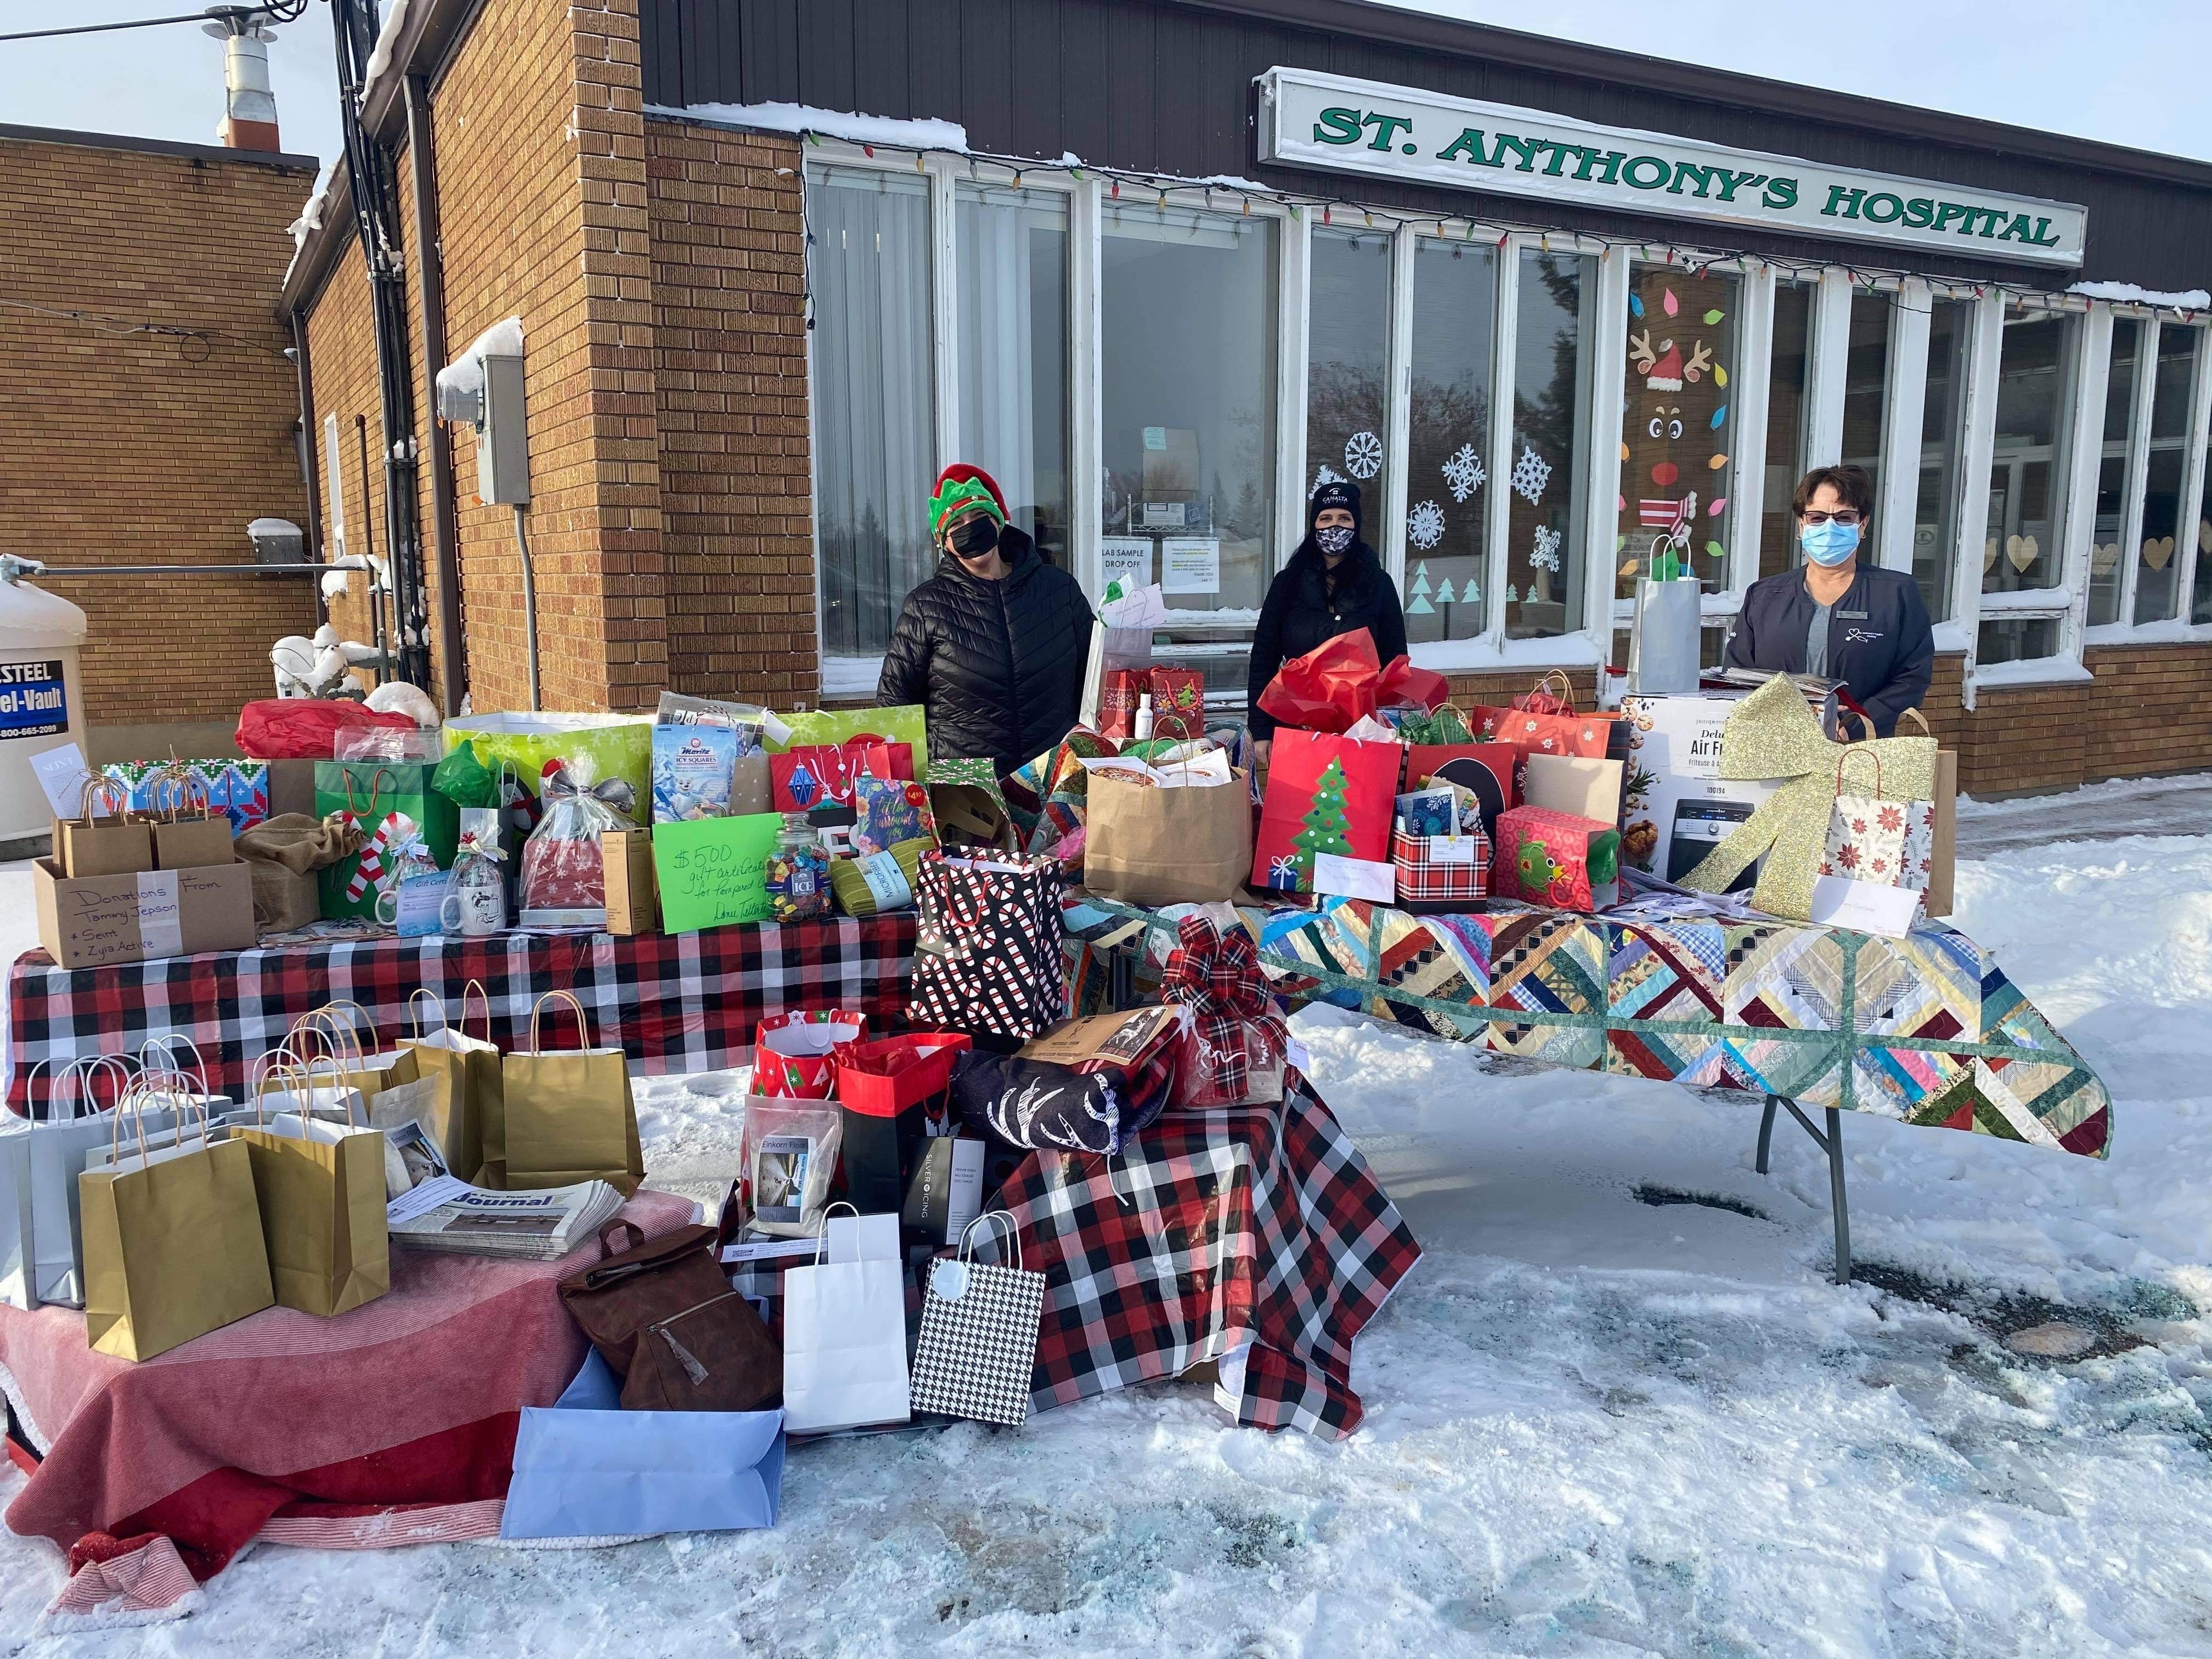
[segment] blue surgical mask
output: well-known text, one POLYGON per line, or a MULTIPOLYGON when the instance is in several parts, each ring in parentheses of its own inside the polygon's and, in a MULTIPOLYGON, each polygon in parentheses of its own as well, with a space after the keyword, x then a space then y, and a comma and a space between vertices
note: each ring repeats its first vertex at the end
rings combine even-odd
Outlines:
POLYGON ((1841 565, 1853 556, 1860 543, 1860 526, 1845 526, 1832 520, 1824 523, 1801 526, 1799 539, 1808 558, 1826 568, 1841 565))

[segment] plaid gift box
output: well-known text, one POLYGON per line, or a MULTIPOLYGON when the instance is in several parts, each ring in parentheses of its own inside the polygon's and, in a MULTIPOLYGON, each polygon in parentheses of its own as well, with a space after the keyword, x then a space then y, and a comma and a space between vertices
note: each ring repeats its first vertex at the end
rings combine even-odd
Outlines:
POLYGON ((1417 836, 1394 830, 1391 860, 1395 866, 1400 908, 1416 913, 1447 912, 1479 907, 1489 896, 1492 850, 1490 840, 1479 826, 1458 836, 1417 836))

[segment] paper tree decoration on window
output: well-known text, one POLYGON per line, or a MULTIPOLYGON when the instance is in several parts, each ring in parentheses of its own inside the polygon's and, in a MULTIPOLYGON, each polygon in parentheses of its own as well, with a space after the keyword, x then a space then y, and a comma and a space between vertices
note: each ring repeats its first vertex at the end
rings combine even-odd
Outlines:
POLYGON ((1551 465, 1531 447, 1525 446, 1513 469, 1510 481, 1512 489, 1532 504, 1539 503, 1552 470, 1551 465))
POLYGON ((1510 604, 1518 603, 1520 596, 1516 586, 1510 583, 1505 596, 1506 601, 1510 604))
POLYGON ((1371 430, 1353 434, 1346 444, 1345 455, 1346 468, 1353 478, 1364 482, 1372 478, 1380 469, 1382 458, 1382 447, 1380 440, 1371 430))
POLYGON ((1559 531, 1540 526, 1535 528, 1530 562, 1532 567, 1556 572, 1560 568, 1560 549, 1563 535, 1559 531))
POLYGON ((1349 827, 1345 799, 1346 780, 1340 761, 1332 760, 1316 782, 1310 805, 1302 822, 1303 827, 1292 840, 1303 879, 1300 890, 1310 890, 1315 855, 1324 853, 1343 855, 1350 854, 1349 827))
POLYGON ((1343 476, 1325 463, 1318 465, 1310 494, 1318 490, 1326 483, 1345 482, 1343 476))
MULTIPOLYGON (((1447 606, 1459 601, 1454 592, 1453 584, 1447 577, 1437 590, 1436 598, 1438 604, 1447 606)), ((1468 585, 1471 591, 1474 586, 1471 579, 1468 585)))
POLYGON ((1462 502, 1486 482, 1486 471, 1470 444, 1465 444, 1443 464, 1442 471, 1456 502, 1462 502))
POLYGON ((1411 599, 1405 610, 1408 615, 1433 615, 1433 607, 1429 600, 1431 592, 1425 561, 1417 566, 1410 592, 1411 599))
POLYGON ((1409 515, 1407 525, 1408 538, 1414 546, 1424 550, 1435 547, 1443 537, 1446 526, 1440 507, 1434 501, 1425 501, 1416 505, 1409 515))

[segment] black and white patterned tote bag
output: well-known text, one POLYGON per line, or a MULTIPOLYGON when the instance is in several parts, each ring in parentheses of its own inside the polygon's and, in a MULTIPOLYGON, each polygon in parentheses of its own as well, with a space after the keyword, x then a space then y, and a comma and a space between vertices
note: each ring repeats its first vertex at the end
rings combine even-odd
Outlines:
POLYGON ((963 1232, 957 1255, 935 1261, 924 1296, 921 1328, 911 1370, 912 1410, 1018 1427, 1026 1422, 1047 1275, 1023 1269, 1020 1240, 1011 1214, 998 1210, 977 1217, 963 1232), (1015 1265, 1003 1266, 974 1260, 971 1236, 978 1226, 1005 1233, 1015 1265))
POLYGON ((908 1018, 926 1028, 1027 1039, 1038 1035, 1064 1018, 1066 1005, 1060 905, 1062 868, 1053 858, 1000 855, 969 859, 933 853, 924 856, 918 888, 918 939, 908 1018))

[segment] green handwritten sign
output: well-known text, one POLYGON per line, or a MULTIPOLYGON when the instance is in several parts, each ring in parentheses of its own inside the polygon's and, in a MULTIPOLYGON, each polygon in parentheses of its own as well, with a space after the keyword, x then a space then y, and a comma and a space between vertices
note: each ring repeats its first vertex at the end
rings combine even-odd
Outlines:
POLYGON ((665 932, 673 934, 736 923, 760 923, 770 919, 770 907, 765 886, 764 866, 775 852, 782 821, 780 814, 771 813, 659 823, 653 828, 653 848, 665 932))

